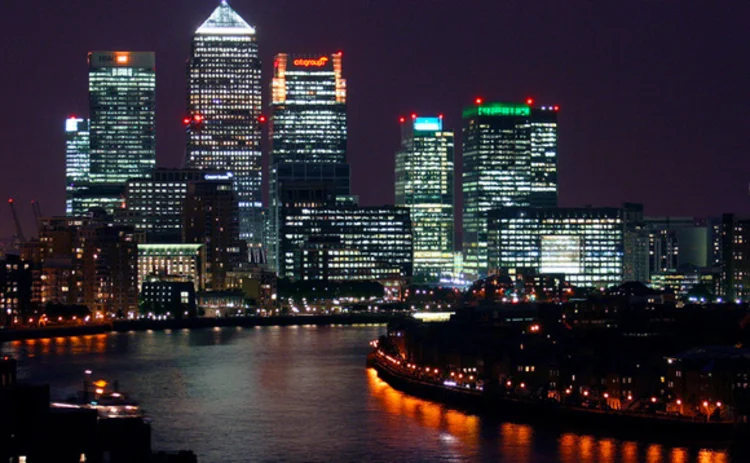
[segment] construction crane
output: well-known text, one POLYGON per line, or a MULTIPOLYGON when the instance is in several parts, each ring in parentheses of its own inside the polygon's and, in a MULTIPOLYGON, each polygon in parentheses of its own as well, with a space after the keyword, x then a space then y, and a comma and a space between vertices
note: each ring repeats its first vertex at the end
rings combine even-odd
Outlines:
POLYGON ((16 227, 16 233, 13 238, 13 244, 16 249, 20 250, 21 246, 21 243, 25 242, 26 240, 22 230, 21 225, 14 205, 14 201, 11 197, 8 201, 16 227))
POLYGON ((41 229, 42 215, 40 207, 39 202, 35 200, 31 201, 33 215, 36 221, 37 228, 37 232, 41 234, 41 229))

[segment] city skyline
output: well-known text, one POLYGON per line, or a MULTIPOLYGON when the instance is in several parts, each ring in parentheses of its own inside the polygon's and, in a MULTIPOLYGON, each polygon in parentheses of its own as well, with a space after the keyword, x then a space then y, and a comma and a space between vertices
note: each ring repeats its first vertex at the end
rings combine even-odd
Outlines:
MULTIPOLYGON (((263 73, 264 108, 268 108, 269 57, 280 51, 342 50, 347 57, 347 77, 352 88, 349 137, 354 190, 364 205, 392 203, 393 154, 399 145, 397 115, 414 111, 420 114, 444 112, 448 129, 460 127, 460 109, 478 95, 489 101, 510 101, 532 96, 539 101, 560 104, 560 205, 616 205, 625 200, 644 202, 648 215, 718 215, 725 211, 746 212, 748 169, 741 165, 739 140, 744 119, 741 108, 742 42, 731 37, 741 29, 737 10, 653 5, 647 18, 636 6, 617 9, 567 12, 552 4, 539 16, 543 5, 528 6, 470 5, 458 10, 445 1, 420 20, 413 5, 383 4, 373 9, 363 2, 342 6, 334 2, 296 9, 237 1, 230 3, 242 17, 258 27, 263 73), (523 28, 534 24, 535 42, 517 51, 495 49, 503 37, 523 36, 523 28), (446 25, 454 17, 456 39, 438 47, 424 37, 446 25), (471 57, 475 72, 445 71, 444 56, 471 57), (741 72, 725 73, 721 83, 706 71, 732 65, 741 72), (499 29, 491 19, 500 15, 518 18, 514 24, 499 29), (517 73, 497 79, 495 73, 513 63, 517 73), (413 22, 414 29, 403 33, 395 26, 404 21, 413 22), (390 19, 389 8, 399 10, 406 19, 390 19), (310 17, 319 14, 328 27, 319 27, 310 17), (391 32, 386 38, 375 35, 386 24, 391 32), (560 33, 562 44, 543 40, 560 33), (712 112, 717 102, 722 105, 720 119, 712 112), (626 172, 629 167, 634 175, 609 176, 613 172, 626 172), (601 39, 597 45, 586 42, 594 34, 601 39), (392 47, 409 36, 408 46, 392 47), (347 24, 338 25, 342 17, 350 18, 347 24), (696 164, 710 157, 711 163, 696 164)), ((39 199, 46 216, 64 212, 64 135, 59 122, 73 114, 86 118, 85 55, 97 49, 156 51, 159 61, 157 92, 157 165, 178 167, 183 156, 184 61, 189 57, 189 36, 216 7, 214 2, 182 8, 172 1, 156 6, 133 2, 109 19, 106 6, 93 4, 78 15, 63 14, 67 28, 52 27, 14 53, 6 49, 0 61, 25 70, 26 79, 14 80, 5 117, 11 117, 0 129, 6 151, 4 162, 15 165, 0 177, 0 194, 16 198, 27 232, 31 229, 31 214, 21 205, 39 199), (170 13, 168 29, 147 17, 137 30, 124 18, 135 17, 148 6, 161 20, 170 13), (35 58, 48 43, 61 43, 43 67, 35 58), (45 106, 27 104, 32 89, 45 106), (48 83, 46 68, 56 69, 54 82, 48 83), (66 40, 56 42, 51 36, 64 33, 66 40)), ((13 4, 7 17, 20 18, 8 27, 11 34, 26 24, 25 6, 13 4)), ((1 220, 0 237, 12 234, 11 220, 1 220)), ((44 22, 59 19, 53 6, 40 19, 44 22)))

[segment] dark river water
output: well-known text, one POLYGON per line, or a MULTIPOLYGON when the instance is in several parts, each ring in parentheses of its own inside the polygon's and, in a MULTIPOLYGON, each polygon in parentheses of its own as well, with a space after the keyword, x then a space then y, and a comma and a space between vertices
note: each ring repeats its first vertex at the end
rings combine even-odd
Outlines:
POLYGON ((274 461, 367 462, 443 462, 492 461, 516 463, 570 462, 611 463, 689 463, 750 462, 750 454, 742 449, 707 449, 687 443, 682 447, 598 437, 569 430, 487 420, 402 394, 389 387, 364 366, 369 343, 386 329, 378 326, 323 327, 291 327, 235 328, 111 334, 6 343, 0 349, 19 358, 20 380, 51 384, 53 398, 65 398, 79 390, 85 369, 92 369, 96 378, 119 380, 120 388, 138 401, 153 419, 153 448, 163 450, 191 449, 198 454, 200 463, 274 461))

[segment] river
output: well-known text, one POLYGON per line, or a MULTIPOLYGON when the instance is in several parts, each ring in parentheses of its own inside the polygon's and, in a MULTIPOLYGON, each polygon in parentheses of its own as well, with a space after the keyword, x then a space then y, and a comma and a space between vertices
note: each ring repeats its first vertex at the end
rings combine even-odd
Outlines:
POLYGON ((85 369, 93 369, 94 377, 119 381, 120 387, 138 401, 153 419, 153 447, 162 450, 190 449, 198 453, 200 463, 267 461, 290 462, 313 461, 327 462, 370 461, 395 462, 440 462, 497 461, 511 463, 717 463, 750 461, 750 454, 743 450, 704 449, 699 447, 670 447, 658 444, 604 438, 557 429, 489 420, 455 411, 393 390, 364 365, 369 341, 385 331, 383 326, 290 326, 116 333, 65 338, 18 341, 1 345, 0 352, 19 358, 19 381, 52 384, 52 398, 63 399, 79 390, 85 369))

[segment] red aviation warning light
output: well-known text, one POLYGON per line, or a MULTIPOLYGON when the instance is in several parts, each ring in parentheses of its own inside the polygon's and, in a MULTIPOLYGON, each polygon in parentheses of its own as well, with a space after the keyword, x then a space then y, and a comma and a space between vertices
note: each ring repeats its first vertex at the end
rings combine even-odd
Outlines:
POLYGON ((204 119, 204 118, 201 114, 197 114, 193 117, 195 121, 199 123, 203 121, 204 119))
POLYGON ((190 117, 187 117, 183 118, 183 124, 185 125, 189 125, 191 121, 191 119, 190 117))
POLYGON ((481 105, 483 103, 483 99, 481 97, 477 97, 475 100, 475 104, 477 105, 481 105))
POLYGON ((406 122, 405 121, 405 116, 404 118, 403 116, 399 118, 399 122, 402 123, 406 122))
POLYGON ((444 117, 444 115, 443 114, 439 114, 438 117, 439 119, 443 119, 444 117))
POLYGON ((555 105, 553 109, 555 110, 553 111, 559 111, 560 107, 557 105, 555 105))
POLYGON ((417 117, 416 113, 412 113, 411 115, 411 119, 413 119, 413 120, 417 118, 417 117))
POLYGON ((534 99, 532 98, 527 98, 526 100, 526 104, 530 106, 534 104, 534 99))
POLYGON ((260 115, 258 118, 259 123, 263 124, 267 122, 267 117, 264 115, 260 115))

